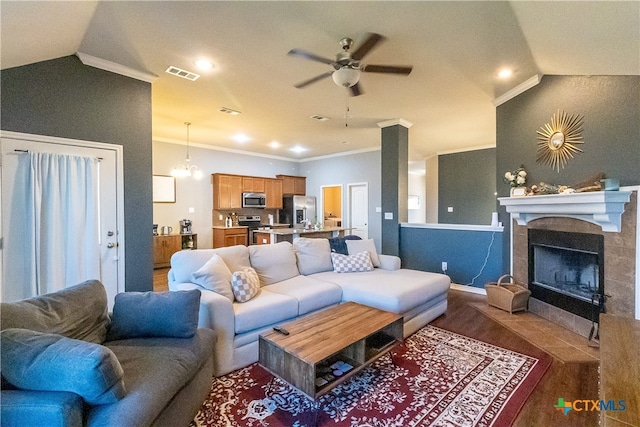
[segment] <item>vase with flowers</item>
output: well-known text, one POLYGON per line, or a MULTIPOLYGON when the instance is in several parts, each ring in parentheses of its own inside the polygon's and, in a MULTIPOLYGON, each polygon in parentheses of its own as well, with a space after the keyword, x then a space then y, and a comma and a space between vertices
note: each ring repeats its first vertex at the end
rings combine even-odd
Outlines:
POLYGON ((507 171, 504 176, 504 181, 508 183, 511 187, 511 196, 519 196, 526 195, 526 183, 527 173, 524 168, 524 166, 521 167, 513 171, 507 171))

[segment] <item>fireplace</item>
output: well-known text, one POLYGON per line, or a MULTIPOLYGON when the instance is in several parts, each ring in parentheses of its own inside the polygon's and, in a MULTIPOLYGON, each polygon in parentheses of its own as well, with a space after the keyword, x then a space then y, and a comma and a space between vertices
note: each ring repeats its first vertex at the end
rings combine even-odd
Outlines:
POLYGON ((528 239, 529 289, 532 293, 532 297, 589 320, 598 321, 598 314, 604 310, 604 258, 604 237, 600 234, 579 233, 540 229, 528 229, 528 239))
MULTIPOLYGON (((640 226, 638 190, 634 188, 627 190, 525 197, 507 197, 498 199, 511 215, 511 273, 518 282, 524 284, 533 292, 529 304, 529 311, 585 337, 589 337, 593 330, 592 317, 596 302, 591 304, 590 292, 597 288, 600 296, 606 293, 606 312, 623 317, 640 318, 640 236, 640 226), (562 292, 572 285, 576 289, 574 273, 543 275, 538 279, 531 275, 529 231, 534 233, 551 231, 565 233, 563 240, 567 235, 580 234, 603 236, 604 244, 591 242, 577 247, 568 246, 570 251, 574 249, 588 255, 587 260, 575 266, 574 271, 579 267, 583 273, 579 274, 583 291, 578 293, 565 308, 558 307, 558 302, 569 297, 562 292), (562 284, 555 290, 531 283, 536 281, 547 285, 557 279, 562 284), (581 315, 575 314, 573 309, 582 304, 581 315), (597 285, 590 277, 597 277, 597 285), (597 264, 593 257, 598 257, 597 264)), ((540 256, 562 257, 566 246, 553 240, 541 242, 547 247, 538 250, 540 256)), ((554 261, 547 260, 542 262, 543 269, 552 270, 554 261)))

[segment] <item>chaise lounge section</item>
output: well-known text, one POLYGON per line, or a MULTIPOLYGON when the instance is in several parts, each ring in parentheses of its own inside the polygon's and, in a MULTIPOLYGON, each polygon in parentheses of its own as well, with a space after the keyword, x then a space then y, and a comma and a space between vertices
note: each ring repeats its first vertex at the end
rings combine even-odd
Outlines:
POLYGON ((450 279, 447 275, 400 268, 400 259, 394 256, 377 254, 372 240, 346 241, 348 254, 333 253, 328 239, 297 238, 293 243, 283 242, 271 245, 243 246, 182 251, 173 255, 168 276, 170 291, 198 289, 202 292, 198 327, 214 329, 217 339, 214 354, 215 366, 214 375, 219 376, 258 361, 258 336, 276 325, 344 302, 351 301, 399 314, 404 317, 404 337, 410 335, 446 311, 450 279), (247 269, 255 271, 259 282, 253 296, 242 302, 236 296, 237 276, 247 269))

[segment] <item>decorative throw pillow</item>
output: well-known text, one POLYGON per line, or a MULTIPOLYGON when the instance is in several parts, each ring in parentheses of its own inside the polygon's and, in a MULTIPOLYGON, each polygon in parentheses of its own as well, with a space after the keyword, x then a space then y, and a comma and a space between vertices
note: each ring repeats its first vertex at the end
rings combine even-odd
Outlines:
POLYGON ((369 253, 365 251, 363 252, 351 255, 344 255, 336 253, 331 253, 331 256, 333 264, 333 270, 338 273, 361 272, 373 271, 373 267, 369 253))
POLYGON ((193 282, 206 289, 210 290, 226 297, 233 303, 234 297, 231 287, 231 280, 232 274, 223 259, 218 254, 214 254, 202 267, 192 274, 192 278, 193 282))
POLYGON ((241 303, 246 302, 250 300, 257 295, 260 290, 260 281, 256 271, 252 268, 244 268, 241 270, 237 271, 232 274, 231 286, 236 300, 241 303))
POLYGON ((348 254, 356 254, 364 251, 368 252, 371 258, 371 261, 374 267, 380 267, 380 262, 373 239, 367 239, 365 240, 347 240, 346 245, 348 249, 348 254))
POLYGON ((24 390, 51 391, 64 391, 79 394, 88 404, 97 405, 114 403, 125 397, 124 372, 114 353, 108 348, 102 345, 65 337, 61 335, 38 332, 26 329, 10 328, 2 331, 0 344, 2 349, 1 369, 3 377, 14 386, 24 390))
POLYGON ((113 309, 112 322, 107 336, 108 340, 116 340, 143 337, 162 337, 189 338, 194 336, 198 325, 198 319, 201 291, 195 289, 186 291, 154 292, 125 292, 116 295, 113 309))
POLYGON ((328 239, 330 244, 331 252, 335 252, 341 254, 348 255, 348 250, 345 242, 348 240, 360 240, 361 238, 356 235, 348 235, 341 237, 336 237, 328 239))

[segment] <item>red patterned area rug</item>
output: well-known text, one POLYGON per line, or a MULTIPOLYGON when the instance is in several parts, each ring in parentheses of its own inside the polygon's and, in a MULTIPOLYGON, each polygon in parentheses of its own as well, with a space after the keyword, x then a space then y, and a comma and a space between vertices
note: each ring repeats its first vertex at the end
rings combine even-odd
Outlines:
POLYGON ((315 404, 303 394, 282 380, 275 378, 256 363, 213 380, 211 392, 191 426, 250 426, 254 427, 279 426, 399 427, 412 426, 506 426, 512 423, 528 396, 551 363, 551 358, 538 359, 431 326, 426 326, 411 336, 391 354, 387 354, 322 397, 315 404))

